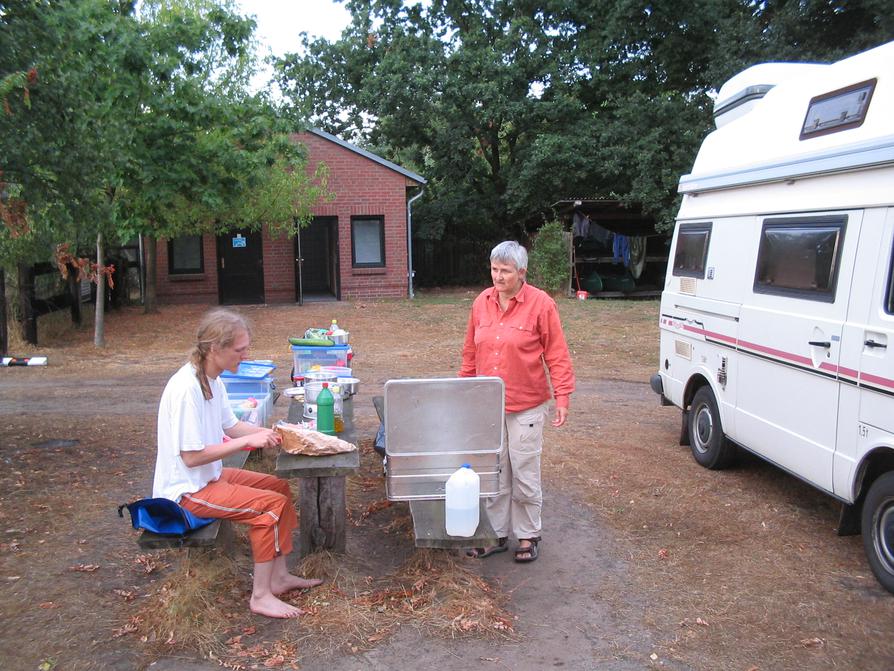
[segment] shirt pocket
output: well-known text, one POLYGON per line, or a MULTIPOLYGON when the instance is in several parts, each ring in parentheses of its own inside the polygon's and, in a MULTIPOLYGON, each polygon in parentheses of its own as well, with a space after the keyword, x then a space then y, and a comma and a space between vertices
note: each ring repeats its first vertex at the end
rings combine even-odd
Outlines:
POLYGON ((480 345, 485 342, 492 341, 494 337, 494 332, 493 321, 489 319, 481 319, 476 325, 474 335, 474 341, 476 345, 480 345))

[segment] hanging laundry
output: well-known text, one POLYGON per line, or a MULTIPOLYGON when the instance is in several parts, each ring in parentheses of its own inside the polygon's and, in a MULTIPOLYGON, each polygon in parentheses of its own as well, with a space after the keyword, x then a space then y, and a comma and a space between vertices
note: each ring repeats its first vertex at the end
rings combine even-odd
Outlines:
POLYGON ((620 234, 615 234, 613 242, 613 262, 618 263, 623 263, 627 267, 630 265, 630 247, 628 237, 620 234))
POLYGON ((590 220, 587 216, 579 212, 575 211, 573 215, 573 222, 572 231, 574 237, 586 238, 589 237, 590 220))

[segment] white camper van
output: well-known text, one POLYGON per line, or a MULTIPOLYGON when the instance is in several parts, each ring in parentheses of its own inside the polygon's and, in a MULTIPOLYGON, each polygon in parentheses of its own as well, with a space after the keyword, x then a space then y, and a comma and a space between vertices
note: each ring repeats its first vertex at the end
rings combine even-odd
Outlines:
POLYGON ((703 142, 691 173, 681 178, 679 188, 683 196, 672 244, 660 311, 660 362, 651 384, 663 402, 682 408, 681 444, 689 444, 697 463, 712 469, 722 468, 743 447, 844 502, 840 533, 862 533, 869 564, 883 586, 894 593, 894 221, 894 42, 832 64, 766 64, 747 69, 722 86, 715 104, 716 129, 703 142))

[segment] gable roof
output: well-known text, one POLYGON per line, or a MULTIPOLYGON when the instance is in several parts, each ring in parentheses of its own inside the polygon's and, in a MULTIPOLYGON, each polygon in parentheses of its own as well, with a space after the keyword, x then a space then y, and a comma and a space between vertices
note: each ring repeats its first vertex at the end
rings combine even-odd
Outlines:
POLYGON ((339 138, 320 129, 309 127, 305 131, 310 133, 339 145, 350 151, 351 151, 401 174, 410 179, 420 184, 426 184, 427 180, 423 177, 383 158, 339 138))

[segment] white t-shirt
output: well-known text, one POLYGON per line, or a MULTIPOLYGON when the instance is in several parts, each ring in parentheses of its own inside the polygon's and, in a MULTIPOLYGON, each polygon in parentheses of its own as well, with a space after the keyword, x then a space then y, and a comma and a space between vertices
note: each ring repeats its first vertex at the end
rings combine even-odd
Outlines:
POLYGON ((221 476, 222 461, 218 460, 201 466, 189 467, 181 460, 180 451, 200 451, 207 445, 223 443, 224 430, 233 427, 238 421, 229 404, 226 389, 220 378, 208 379, 213 396, 210 400, 205 400, 193 366, 188 362, 170 378, 162 394, 158 413, 157 436, 158 449, 152 497, 165 498, 178 502, 183 493, 194 493, 221 476))

